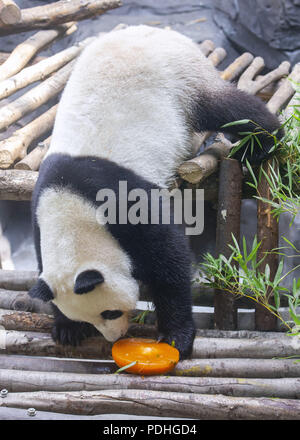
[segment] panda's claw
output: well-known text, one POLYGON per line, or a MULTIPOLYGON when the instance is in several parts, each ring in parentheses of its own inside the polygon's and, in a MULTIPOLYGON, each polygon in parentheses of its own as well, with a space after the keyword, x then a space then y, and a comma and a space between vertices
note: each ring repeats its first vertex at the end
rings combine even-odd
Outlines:
POLYGON ((97 330, 90 324, 81 322, 73 322, 71 321, 66 324, 64 323, 57 323, 53 326, 52 331, 52 337, 55 342, 62 345, 70 345, 75 347, 80 345, 85 338, 99 334, 97 330))

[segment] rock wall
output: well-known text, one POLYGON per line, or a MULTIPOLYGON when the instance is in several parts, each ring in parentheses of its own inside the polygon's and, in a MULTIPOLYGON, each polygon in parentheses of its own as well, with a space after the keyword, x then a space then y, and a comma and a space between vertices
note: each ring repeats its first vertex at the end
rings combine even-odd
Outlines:
POLYGON ((214 18, 215 22, 224 32, 230 41, 240 50, 246 50, 263 57, 268 68, 274 68, 281 61, 288 59, 294 64, 300 61, 300 0, 212 0, 214 11, 214 18))

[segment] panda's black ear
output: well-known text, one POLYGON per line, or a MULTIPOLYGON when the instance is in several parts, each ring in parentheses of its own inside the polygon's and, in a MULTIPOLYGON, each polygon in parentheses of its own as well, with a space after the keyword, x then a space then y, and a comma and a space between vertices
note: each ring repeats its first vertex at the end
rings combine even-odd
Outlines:
POLYGON ((53 293, 48 285, 43 279, 39 278, 36 284, 29 290, 28 294, 33 298, 37 298, 42 300, 45 302, 47 302, 53 299, 54 299, 54 297, 53 293))
POLYGON ((104 282, 104 279, 102 275, 99 271, 95 270, 87 270, 85 271, 80 273, 77 277, 75 282, 74 291, 77 294, 82 294, 87 293, 91 291, 95 288, 95 286, 104 282))

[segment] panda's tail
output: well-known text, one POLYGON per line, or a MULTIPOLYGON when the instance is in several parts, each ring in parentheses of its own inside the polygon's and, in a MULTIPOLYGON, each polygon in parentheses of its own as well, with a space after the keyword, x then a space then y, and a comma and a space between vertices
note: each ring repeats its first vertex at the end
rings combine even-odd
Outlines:
POLYGON ((238 159, 248 159, 250 163, 254 165, 258 164, 269 156, 269 151, 274 144, 274 139, 270 134, 277 130, 276 136, 279 140, 283 135, 283 131, 280 127, 280 123, 277 117, 269 111, 264 103, 257 97, 237 89, 236 87, 229 85, 218 92, 210 96, 202 96, 197 103, 193 111, 192 123, 194 131, 217 131, 232 134, 240 138, 247 135, 240 134, 246 132, 257 132, 258 143, 253 136, 254 143, 252 148, 250 138, 234 156, 238 159), (232 125, 224 127, 225 125, 236 121, 244 121, 244 123, 232 125))

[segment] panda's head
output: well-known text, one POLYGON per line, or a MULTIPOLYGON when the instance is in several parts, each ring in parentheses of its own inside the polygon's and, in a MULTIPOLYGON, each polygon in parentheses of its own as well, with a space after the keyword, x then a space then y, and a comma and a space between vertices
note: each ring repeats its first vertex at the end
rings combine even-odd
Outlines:
POLYGON ((115 275, 114 285, 104 278, 103 274, 97 269, 86 269, 76 274, 74 281, 73 290, 67 287, 65 283, 52 289, 46 281, 41 277, 33 288, 29 292, 30 296, 38 298, 44 301, 51 301, 58 307, 61 312, 71 320, 87 322, 95 326, 103 335, 107 340, 112 342, 126 334, 128 328, 129 316, 130 312, 135 306, 135 298, 128 295, 122 289, 129 289, 130 293, 138 294, 138 287, 134 280, 122 279, 124 277, 115 275), (122 287, 117 287, 115 283, 121 283, 122 287))
POLYGON ((55 190, 50 188, 44 191, 40 198, 37 213, 37 217, 40 230, 40 241, 43 269, 37 283, 29 292, 32 297, 36 297, 46 301, 52 301, 67 318, 76 321, 88 322, 96 327, 108 341, 115 341, 127 332, 129 312, 135 308, 139 293, 138 282, 133 278, 131 260, 119 243, 110 233, 106 227, 99 225, 94 206, 80 196, 67 190, 55 190))

